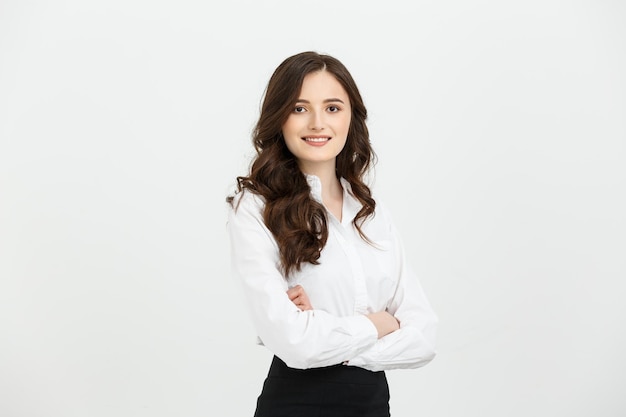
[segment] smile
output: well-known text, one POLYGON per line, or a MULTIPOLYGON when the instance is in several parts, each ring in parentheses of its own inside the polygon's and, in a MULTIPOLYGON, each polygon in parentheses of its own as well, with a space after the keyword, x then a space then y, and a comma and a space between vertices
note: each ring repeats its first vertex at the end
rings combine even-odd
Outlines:
POLYGON ((312 142, 319 143, 328 141, 332 138, 328 137, 303 137, 302 139, 308 142, 312 142))

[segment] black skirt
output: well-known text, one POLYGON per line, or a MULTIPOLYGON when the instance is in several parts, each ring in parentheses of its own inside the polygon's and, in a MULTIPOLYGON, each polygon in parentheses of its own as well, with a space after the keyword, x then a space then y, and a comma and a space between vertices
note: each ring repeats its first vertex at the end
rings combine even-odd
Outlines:
POLYGON ((281 360, 274 356, 270 369, 257 403, 255 417, 376 417, 389 417, 389 392, 387 380, 384 371, 374 372, 357 367, 340 365, 302 370, 290 368, 281 360))

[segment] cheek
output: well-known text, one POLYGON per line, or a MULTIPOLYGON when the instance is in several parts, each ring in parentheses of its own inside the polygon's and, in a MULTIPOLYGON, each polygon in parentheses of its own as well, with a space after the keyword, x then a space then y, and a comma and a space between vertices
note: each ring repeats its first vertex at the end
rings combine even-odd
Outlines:
POLYGON ((282 129, 283 138, 288 144, 290 140, 293 140, 294 135, 298 135, 298 127, 296 123, 295 124, 293 119, 289 118, 283 125, 281 131, 282 129))
POLYGON ((300 140, 298 136, 298 131, 297 126, 294 126, 294 123, 288 119, 282 127, 283 140, 288 150, 292 153, 296 150, 297 142, 300 140))
POLYGON ((346 133, 346 135, 349 130, 351 125, 351 116, 352 115, 348 114, 344 121, 344 128, 346 133))
POLYGON ((282 126, 282 132, 284 137, 287 137, 293 129, 292 124, 293 126, 293 123, 291 117, 289 117, 282 126))

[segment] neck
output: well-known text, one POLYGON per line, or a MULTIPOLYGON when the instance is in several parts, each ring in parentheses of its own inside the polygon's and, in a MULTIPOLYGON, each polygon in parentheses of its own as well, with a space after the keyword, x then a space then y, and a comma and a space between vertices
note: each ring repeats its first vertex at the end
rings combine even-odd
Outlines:
POLYGON ((335 163, 322 166, 318 165, 314 166, 306 166, 302 163, 299 168, 306 174, 313 175, 319 178, 322 186, 322 197, 325 201, 328 198, 341 198, 343 191, 340 182, 336 176, 335 163))

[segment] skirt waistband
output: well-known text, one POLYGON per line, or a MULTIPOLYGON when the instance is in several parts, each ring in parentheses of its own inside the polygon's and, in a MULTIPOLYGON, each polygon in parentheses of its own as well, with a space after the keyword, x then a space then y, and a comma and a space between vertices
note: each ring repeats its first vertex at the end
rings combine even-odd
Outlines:
POLYGON ((384 371, 380 371, 374 372, 358 367, 339 364, 325 367, 304 369, 296 369, 288 367, 280 358, 274 356, 268 373, 268 377, 292 378, 303 378, 312 381, 359 384, 380 384, 382 379, 386 381, 386 377, 384 371))

